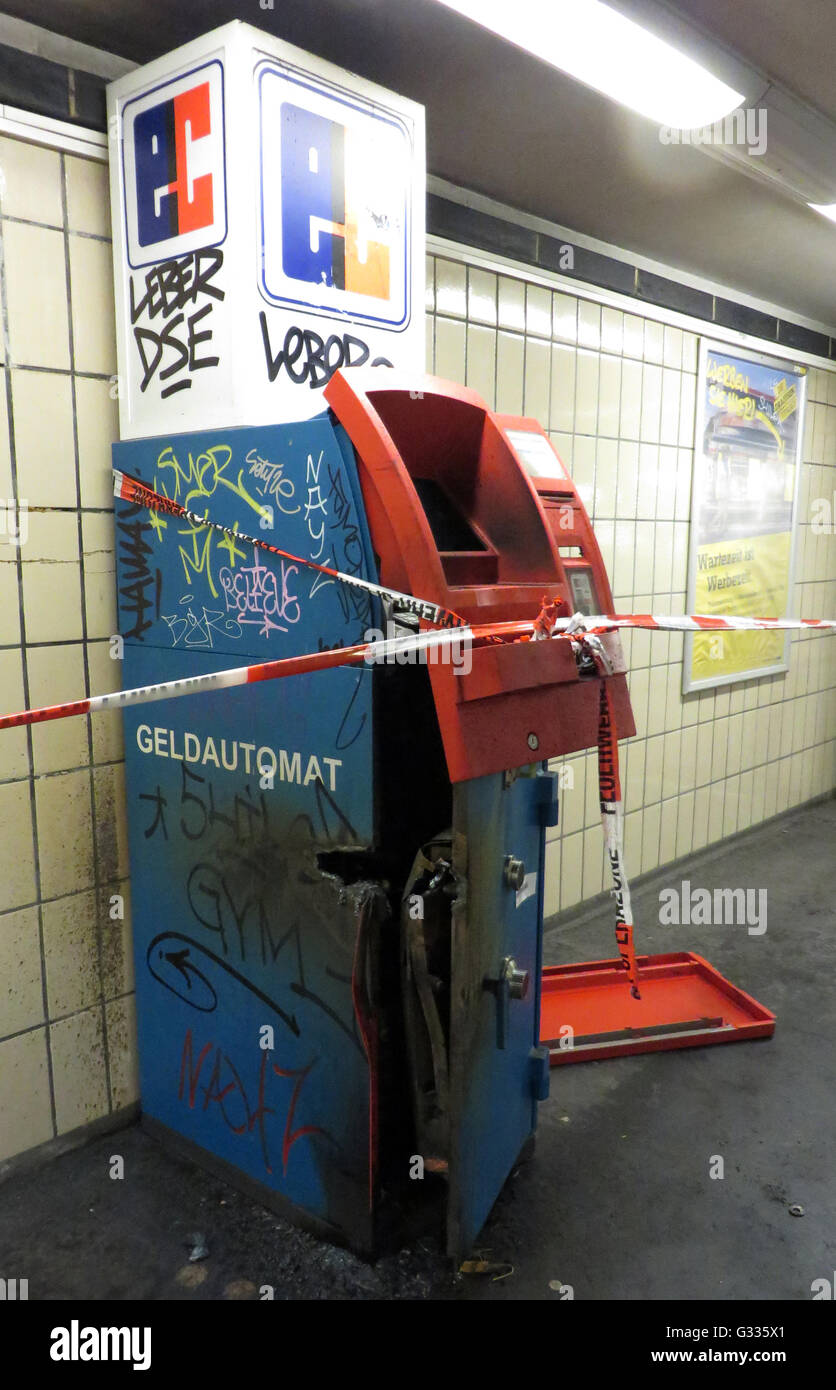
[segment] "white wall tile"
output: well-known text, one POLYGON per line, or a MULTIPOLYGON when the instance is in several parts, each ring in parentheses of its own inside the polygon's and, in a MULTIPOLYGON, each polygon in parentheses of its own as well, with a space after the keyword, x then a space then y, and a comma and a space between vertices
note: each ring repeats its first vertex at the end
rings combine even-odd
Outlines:
POLYGON ((628 358, 642 360, 644 352, 644 320, 636 315, 625 313, 623 323, 623 355, 628 358))
POLYGON ((594 514, 596 529, 602 519, 614 518, 616 514, 616 496, 618 477, 618 441, 600 438, 597 443, 596 453, 594 514))
MULTIPOLYGON (((64 236, 60 231, 7 221, 3 226, 10 355, 13 364, 69 369, 70 365, 64 236)), ((98 332, 112 332, 110 314, 91 311, 87 303, 88 318, 98 324, 98 332)), ((95 301, 97 307, 113 305, 112 284, 109 292, 95 301)))
POLYGON ((620 410, 620 434, 622 438, 639 440, 642 408, 642 363, 626 358, 622 363, 620 410))
POLYGON ((137 1064, 135 995, 130 995, 109 1002, 106 1007, 106 1017, 111 1087, 114 1111, 131 1104, 139 1098, 139 1082, 137 1064))
POLYGON ((525 281, 500 275, 498 283, 498 322, 500 327, 524 333, 526 327, 525 304, 525 281))
POLYGON ((496 274, 471 266, 468 270, 468 318, 471 322, 497 326, 497 310, 498 278, 496 274))
POLYGON ((597 353, 579 349, 577 355, 576 393, 575 398, 575 432, 582 434, 595 434, 597 429, 600 361, 597 353))
POLYGON ((660 425, 660 440, 662 444, 677 445, 679 441, 680 419, 680 389, 681 373, 664 367, 662 373, 662 391, 660 425))
POLYGON ((545 338, 550 341, 552 334, 552 292, 547 288, 535 285, 527 285, 526 290, 526 319, 525 330, 528 335, 545 338))
POLYGON ((50 1036, 55 1095, 57 1133, 64 1134, 90 1123, 108 1113, 107 1081, 104 1042, 104 1021, 101 1008, 94 1008, 58 1021, 50 1027, 50 1036))
POLYGON ((523 413, 525 340, 523 336, 502 331, 498 332, 497 358, 497 410, 502 413, 519 415, 523 413))
POLYGON ((640 439, 654 443, 660 441, 662 368, 646 361, 643 368, 640 429, 640 439))
POLYGON ((119 438, 118 417, 118 400, 115 395, 113 384, 108 381, 76 376, 75 384, 81 505, 86 508, 113 508, 112 471, 112 444, 119 438))
POLYGON ((601 308, 599 304, 581 299, 579 303, 578 316, 578 346, 593 349, 600 349, 601 343, 601 308))
MULTIPOLYGON (((44 1013, 38 911, 35 906, 0 915, 0 1026, 5 1036, 31 1028, 43 1023, 44 1013)), ((0 1050, 0 1066, 4 1056, 0 1050)))
POLYGON ((443 379, 456 382, 464 379, 466 372, 465 361, 466 327, 464 322, 436 316, 435 325, 435 375, 443 379))
POLYGON ((97 896, 93 891, 61 898, 43 905, 43 933, 48 1005, 52 1018, 74 1013, 94 1005, 101 991, 98 944, 97 896))
MULTIPOLYGON (((84 654, 81 643, 29 647, 27 658, 30 706, 36 707, 84 698, 85 692, 84 654)), ((87 720, 79 717, 33 725, 32 734, 34 768, 36 776, 85 766, 89 759, 87 720)))
POLYGON ((73 420, 72 383, 69 374, 18 369, 11 372, 16 460, 19 497, 26 498, 30 506, 75 508, 78 504, 73 420))
POLYGON ((435 307, 435 257, 427 255, 425 258, 425 309, 427 314, 433 314, 435 307))
POLYGON ((603 305, 601 323, 601 348, 603 352, 616 355, 621 357, 623 349, 624 327, 624 314, 618 310, 603 305))
POLYGON ((63 221, 61 183, 61 157, 57 152, 23 141, 2 137, 0 141, 0 208, 4 217, 18 218, 60 228, 63 221))
POLYGON ((71 234, 69 242, 75 369, 81 372, 116 374, 115 316, 95 311, 100 305, 113 303, 112 251, 109 243, 71 234))
MULTIPOLYGON (((24 671, 22 651, 16 648, 0 650, 0 708, 5 714, 23 710, 27 703, 24 693, 24 671)), ((26 730, 13 728, 2 732, 2 775, 4 781, 27 777, 30 771, 26 730)))
POLYGON ((466 384, 480 393, 490 409, 494 409, 496 380, 496 330, 474 322, 468 325, 466 341, 466 384))
POLYGON ((89 771, 85 769, 37 779, 35 787, 42 894, 44 898, 60 897, 94 886, 93 827, 89 771))
POLYGON ((2 844, 2 871, 0 875, 0 914, 33 903, 36 899, 36 890, 33 827, 31 811, 30 786, 28 781, 0 782, 0 823, 4 830, 2 844))
POLYGON ((573 344, 577 342, 578 326, 578 306, 579 302, 576 297, 556 292, 553 296, 553 336, 556 340, 568 342, 573 344))
POLYGON ((554 430, 574 432, 574 414, 576 370, 576 352, 571 346, 555 343, 551 350, 550 428, 554 430))
POLYGON ((598 419, 598 434, 616 437, 619 433, 621 398, 621 384, 622 366, 621 359, 613 356, 602 355, 600 359, 598 419))
POLYGON ((547 426, 549 421, 550 393, 551 344, 538 339, 528 338, 525 355, 524 401, 524 414, 547 426))
POLYGON ((53 1137, 45 1030, 40 1028, 0 1041, 0 1113, 4 1118, 0 1128, 0 1162, 35 1147, 53 1137))
POLYGON ((458 262, 437 258, 435 266, 435 311, 438 315, 465 318, 467 313, 467 272, 465 266, 458 262))
POLYGON ((65 161, 67 200, 67 223, 70 230, 109 238, 111 234, 108 166, 100 161, 83 159, 67 155, 65 161))
POLYGON ((661 364, 663 360, 664 332, 664 326, 660 323, 647 318, 645 325, 643 355, 646 362, 657 364, 661 364))

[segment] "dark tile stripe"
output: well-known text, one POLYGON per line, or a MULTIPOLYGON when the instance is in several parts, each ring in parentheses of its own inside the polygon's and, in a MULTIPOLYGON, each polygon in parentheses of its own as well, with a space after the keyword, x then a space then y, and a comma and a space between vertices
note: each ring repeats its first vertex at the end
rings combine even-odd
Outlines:
POLYGON ((427 199, 427 232, 532 266, 585 282, 646 302, 793 349, 836 360, 836 333, 829 336, 745 305, 635 267, 623 261, 520 226, 504 218, 490 215, 430 193, 427 199), (572 268, 567 263, 566 247, 572 246, 572 268))
POLYGON ((649 303, 700 318, 710 319, 712 315, 712 296, 708 293, 639 268, 637 283, 637 297, 649 303))
POLYGON ((0 101, 40 115, 73 122, 102 131, 106 131, 105 79, 92 74, 69 69, 63 65, 0 43, 0 101), (74 97, 71 110, 71 89, 74 97))

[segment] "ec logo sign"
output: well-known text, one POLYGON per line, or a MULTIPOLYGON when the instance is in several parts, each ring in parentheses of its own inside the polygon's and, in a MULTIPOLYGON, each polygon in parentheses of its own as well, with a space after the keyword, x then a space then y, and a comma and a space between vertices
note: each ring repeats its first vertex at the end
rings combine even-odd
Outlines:
POLYGON ((223 85, 223 69, 219 62, 213 61, 124 104, 122 115, 124 182, 128 256, 131 268, 164 261, 223 241, 226 233, 223 85))
POLYGON ((262 294, 272 303, 305 308, 329 315, 399 329, 409 322, 409 195, 412 153, 409 131, 401 119, 371 104, 338 95, 332 86, 317 87, 311 77, 302 82, 276 66, 264 65, 259 76, 261 119, 262 294))
POLYGON ((390 267, 389 246, 366 223, 360 199, 361 188, 347 185, 346 170, 356 168, 358 161, 346 158, 354 136, 343 125, 285 101, 281 110, 282 265, 287 277, 386 300, 390 297, 390 267))

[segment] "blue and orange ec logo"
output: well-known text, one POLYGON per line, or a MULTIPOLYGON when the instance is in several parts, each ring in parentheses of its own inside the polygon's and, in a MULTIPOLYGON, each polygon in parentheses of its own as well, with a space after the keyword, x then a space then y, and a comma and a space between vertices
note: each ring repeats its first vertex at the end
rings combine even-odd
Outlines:
POLYGON ((410 321, 411 252, 410 247, 413 140, 409 121, 398 113, 309 74, 299 75, 269 60, 258 69, 260 132, 261 293, 268 302, 291 309, 401 331, 410 321))
POLYGON ((213 176, 210 171, 191 180, 189 155, 192 142, 209 136, 211 132, 210 96, 208 81, 145 110, 136 117, 134 128, 138 237, 139 245, 146 246, 209 226, 214 222, 213 176))
POLYGON ((282 259, 284 274, 290 278, 328 286, 351 293, 387 300, 390 294, 390 254, 387 242, 362 233, 364 210, 359 188, 346 175, 356 161, 347 158, 352 134, 344 125, 286 101, 281 110, 282 259))
POLYGON ((134 266, 167 259, 223 240, 226 228, 223 113, 223 81, 221 65, 215 61, 127 103, 124 110, 125 178, 129 263, 134 266))

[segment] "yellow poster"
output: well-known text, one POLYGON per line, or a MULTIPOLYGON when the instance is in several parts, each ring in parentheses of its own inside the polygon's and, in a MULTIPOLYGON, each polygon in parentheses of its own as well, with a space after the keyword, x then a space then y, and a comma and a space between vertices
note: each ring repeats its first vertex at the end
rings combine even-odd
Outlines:
MULTIPOLYGON (((805 369, 759 355, 744 356, 704 342, 698 385, 699 403, 692 500, 691 543, 687 612, 704 616, 787 617, 789 602, 805 369)), ((685 692, 785 669, 786 634, 764 632, 716 632, 694 635, 686 644, 683 683, 685 692)))
MULTIPOLYGON (((742 539, 730 546, 728 542, 717 542, 698 548, 694 612, 708 616, 733 612, 737 615, 751 617, 781 617, 788 589, 791 539, 788 531, 742 539)), ((694 636, 692 670, 695 681, 700 682, 776 665, 783 660, 784 632, 755 631, 743 633, 712 632, 694 636)))

